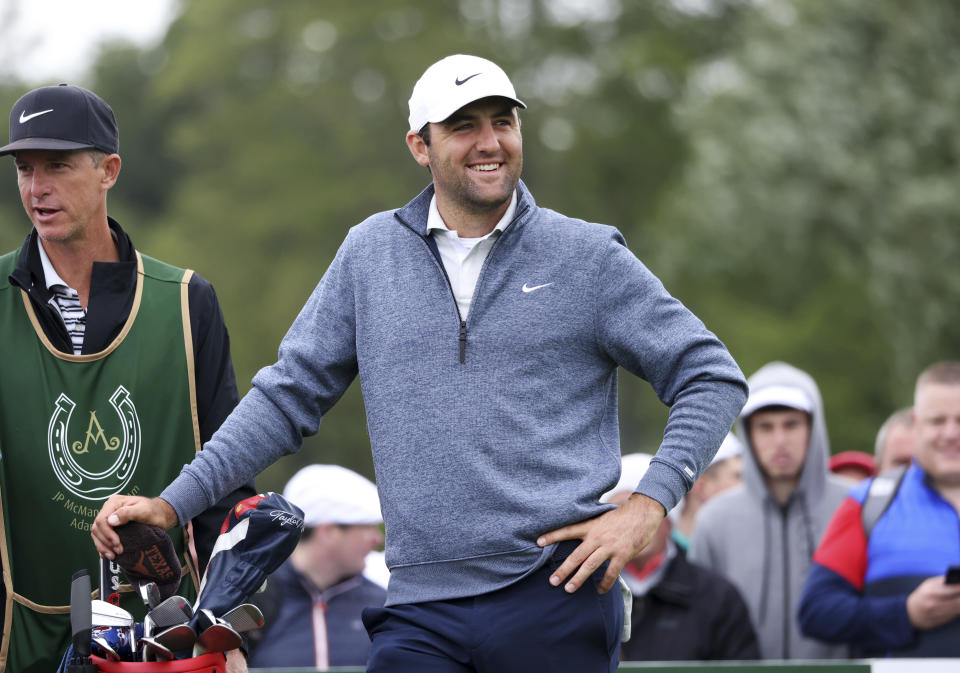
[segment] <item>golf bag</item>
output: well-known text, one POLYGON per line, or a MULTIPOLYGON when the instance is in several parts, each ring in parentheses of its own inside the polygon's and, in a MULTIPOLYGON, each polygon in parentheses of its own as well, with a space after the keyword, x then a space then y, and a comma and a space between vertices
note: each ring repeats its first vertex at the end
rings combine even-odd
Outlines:
POLYGON ((268 575, 278 568, 294 549, 303 531, 303 512, 275 492, 251 497, 236 504, 225 520, 215 544, 194 605, 174 594, 161 601, 157 587, 152 577, 144 576, 140 585, 148 610, 142 624, 135 621, 129 612, 101 600, 91 600, 89 573, 85 570, 75 573, 71 588, 71 621, 73 641, 64 656, 58 673, 225 673, 225 652, 242 646, 241 633, 261 627, 264 619, 256 606, 245 604, 248 598, 264 584, 268 575), (166 661, 147 661, 164 654, 166 661))

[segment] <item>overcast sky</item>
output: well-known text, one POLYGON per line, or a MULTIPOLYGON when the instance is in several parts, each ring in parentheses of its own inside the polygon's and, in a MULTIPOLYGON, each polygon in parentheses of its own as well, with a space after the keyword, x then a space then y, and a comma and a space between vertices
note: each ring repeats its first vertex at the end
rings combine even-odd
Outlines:
POLYGON ((175 15, 178 0, 0 0, 0 42, 0 76, 15 76, 31 84, 40 85, 79 80, 96 58, 98 46, 104 42, 128 41, 140 45, 151 45, 159 42, 175 15))

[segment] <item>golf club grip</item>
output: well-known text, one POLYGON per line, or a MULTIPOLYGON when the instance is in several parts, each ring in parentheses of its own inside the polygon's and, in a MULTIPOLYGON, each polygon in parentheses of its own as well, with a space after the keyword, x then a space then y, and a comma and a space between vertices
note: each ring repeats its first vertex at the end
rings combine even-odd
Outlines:
POLYGON ((70 617, 73 641, 76 654, 81 657, 90 656, 90 638, 92 622, 91 603, 91 584, 89 572, 84 569, 74 573, 71 583, 70 617))

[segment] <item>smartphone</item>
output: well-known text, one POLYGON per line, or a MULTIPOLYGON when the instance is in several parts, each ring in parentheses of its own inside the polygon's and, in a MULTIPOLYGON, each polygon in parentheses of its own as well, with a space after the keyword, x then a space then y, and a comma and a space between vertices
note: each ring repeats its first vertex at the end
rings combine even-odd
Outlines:
POLYGON ((945 584, 960 584, 960 566, 950 566, 947 570, 945 577, 945 584))

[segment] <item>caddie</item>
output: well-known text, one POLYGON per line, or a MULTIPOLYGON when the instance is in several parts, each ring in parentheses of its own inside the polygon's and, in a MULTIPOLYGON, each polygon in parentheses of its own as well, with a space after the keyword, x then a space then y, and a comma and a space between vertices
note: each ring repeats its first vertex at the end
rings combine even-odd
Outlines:
MULTIPOLYGON (((118 222, 107 215, 107 193, 117 182, 121 167, 117 122, 110 106, 97 95, 78 86, 62 85, 33 89, 14 103, 9 119, 9 143, 0 148, 0 155, 13 155, 21 200, 32 227, 21 248, 0 257, 0 338, 5 350, 0 362, 0 489, 2 500, 3 619, 0 670, 22 673, 54 671, 70 639, 69 607, 71 574, 84 567, 98 577, 99 558, 89 536, 94 517, 109 495, 155 492, 176 476, 234 407, 238 398, 226 327, 213 287, 200 276, 140 254, 118 222)), ((201 573, 231 503, 255 492, 240 482, 240 491, 200 509, 182 523, 192 532, 201 573)), ((173 535, 179 551, 187 549, 185 534, 173 535)), ((122 577, 113 576, 106 590, 114 593, 122 577)))

